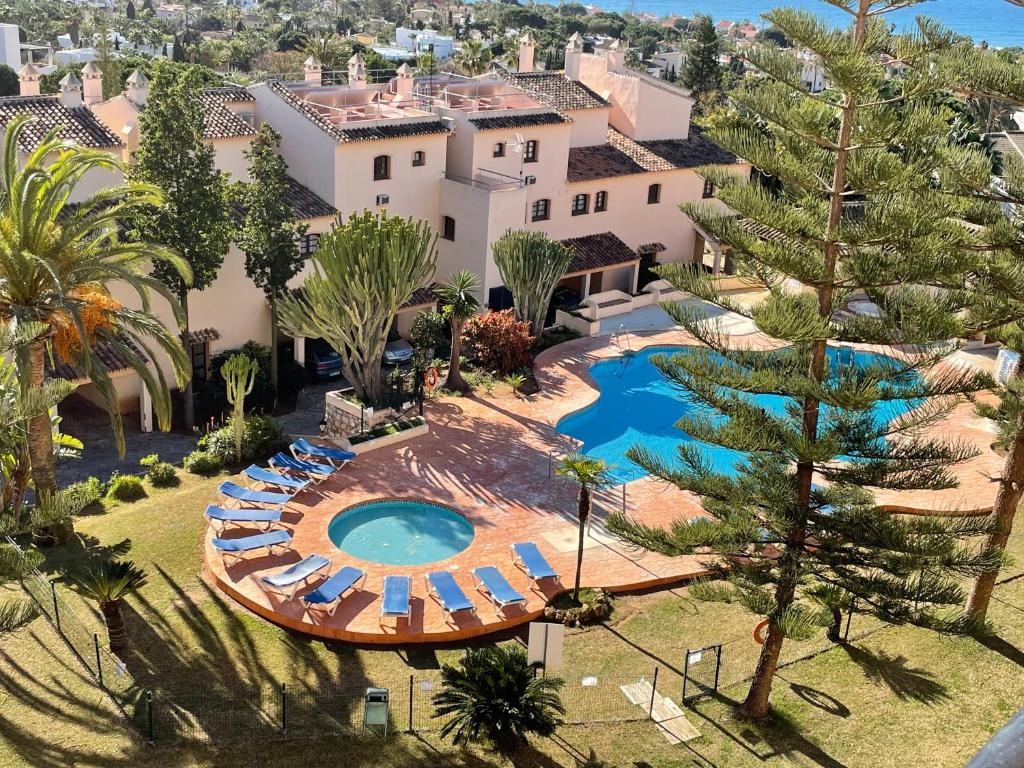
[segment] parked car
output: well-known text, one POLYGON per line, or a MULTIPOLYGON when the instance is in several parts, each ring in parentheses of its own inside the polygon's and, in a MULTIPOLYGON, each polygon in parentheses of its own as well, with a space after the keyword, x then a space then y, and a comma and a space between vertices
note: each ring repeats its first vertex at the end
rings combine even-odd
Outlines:
POLYGON ((385 364, 392 365, 398 365, 409 362, 412 359, 413 351, 411 344, 400 336, 394 327, 389 333, 383 359, 385 364))
POLYGON ((549 327, 554 323, 555 315, 557 309, 566 309, 576 307, 580 302, 580 295, 566 286, 559 286, 554 289, 545 319, 545 327, 549 327))
POLYGON ((321 339, 311 340, 306 341, 306 362, 307 370, 311 378, 315 380, 332 378, 342 374, 342 364, 340 356, 327 342, 321 339))

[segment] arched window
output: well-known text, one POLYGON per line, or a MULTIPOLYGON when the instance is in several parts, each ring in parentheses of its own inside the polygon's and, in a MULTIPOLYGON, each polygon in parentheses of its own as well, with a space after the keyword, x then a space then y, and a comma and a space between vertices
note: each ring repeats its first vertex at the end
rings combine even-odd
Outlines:
POLYGON ((385 180, 390 179, 390 156, 386 155, 381 155, 374 158, 373 165, 373 176, 374 180, 385 180))
POLYGON ((412 157, 412 166, 416 167, 425 165, 425 153, 422 151, 414 151, 412 157))
POLYGON ((495 158, 500 158, 505 156, 505 143, 499 142, 494 145, 492 152, 492 156, 495 158))
POLYGON ((594 207, 594 212, 603 212, 607 210, 607 191, 600 191, 595 194, 594 207))
POLYGON ((660 184, 650 184, 648 191, 648 204, 656 204, 660 202, 661 186, 660 184))
POLYGON ((455 237, 455 219, 447 215, 442 217, 442 228, 441 237, 444 239, 454 241, 455 237))
POLYGON ((572 203, 571 214, 574 216, 583 215, 589 213, 589 195, 584 193, 574 195, 572 203))
POLYGON ((532 221, 539 221, 548 220, 550 217, 550 199, 537 199, 532 206, 532 221))
POLYGON ((528 140, 525 144, 523 157, 523 161, 528 163, 537 162, 539 157, 539 145, 537 140, 528 140))

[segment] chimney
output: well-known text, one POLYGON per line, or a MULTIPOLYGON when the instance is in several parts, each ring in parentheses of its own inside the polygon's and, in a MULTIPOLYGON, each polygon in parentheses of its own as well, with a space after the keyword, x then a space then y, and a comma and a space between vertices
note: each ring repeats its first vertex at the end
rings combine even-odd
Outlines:
POLYGON ((365 62, 361 54, 357 53, 348 60, 348 82, 350 87, 356 89, 366 88, 367 83, 367 76, 365 62))
POLYGON ((36 96, 40 95, 40 74, 31 61, 30 59, 18 72, 19 82, 19 92, 21 96, 36 96))
POLYGON ((140 109, 145 107, 148 97, 149 85, 149 81, 145 74, 137 68, 126 80, 126 86, 125 96, 133 104, 140 109))
POLYGON ((70 108, 81 107, 83 103, 83 86, 81 81, 77 75, 73 72, 69 72, 60 82, 60 98, 63 105, 70 108))
POLYGON ((565 58, 564 71, 565 77, 576 82, 580 79, 580 65, 583 48, 583 39, 577 31, 569 39, 565 49, 565 58))
POLYGON ((83 83, 83 96, 85 105, 91 105, 103 101, 103 76, 102 72, 94 62, 88 62, 81 71, 83 83))
POLYGON ((609 63, 609 70, 615 72, 622 72, 625 68, 625 54, 627 46, 621 39, 616 39, 611 44, 607 50, 606 56, 609 63))
POLYGON ((323 68, 322 64, 315 55, 311 55, 304 63, 304 79, 306 83, 318 86, 322 85, 322 80, 323 68))
POLYGON ((518 67, 518 72, 523 73, 534 72, 535 39, 531 31, 527 30, 520 40, 518 67))
POLYGON ((403 100, 407 100, 412 98, 414 84, 413 69, 406 63, 397 69, 395 86, 396 92, 403 100))

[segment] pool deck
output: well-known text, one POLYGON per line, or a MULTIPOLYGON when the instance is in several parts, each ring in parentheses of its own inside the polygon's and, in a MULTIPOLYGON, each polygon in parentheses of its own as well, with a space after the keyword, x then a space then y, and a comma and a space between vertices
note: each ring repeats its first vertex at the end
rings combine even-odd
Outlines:
MULTIPOLYGON (((551 460, 574 450, 577 442, 554 431, 559 418, 594 403, 599 393, 587 370, 594 362, 621 355, 606 336, 573 340, 538 355, 535 368, 541 392, 527 400, 505 395, 439 399, 426 403, 430 434, 365 454, 327 481, 298 495, 288 507, 283 521, 293 533, 292 552, 284 555, 252 557, 228 568, 209 543, 215 534, 209 529, 203 542, 207 576, 220 588, 251 611, 279 625, 320 637, 369 644, 391 644, 457 641, 502 630, 539 618, 548 599, 572 586, 576 564, 575 486, 548 473, 551 460), (475 526, 474 542, 450 560, 415 567, 389 566, 358 560, 339 552, 327 537, 328 522, 340 511, 363 501, 388 498, 420 499, 448 505, 467 517, 475 526), (365 589, 343 599, 333 617, 307 612, 299 600, 286 601, 261 589, 257 579, 315 552, 332 558, 333 570, 352 564, 366 571, 365 589), (449 570, 477 607, 477 614, 447 622, 440 607, 427 594, 423 576, 430 570, 449 570), (528 601, 499 615, 483 595, 473 589, 472 568, 495 564, 528 601), (510 544, 532 540, 561 576, 561 583, 535 587, 511 561, 510 544), (411 618, 379 622, 380 592, 385 574, 408 574, 413 580, 411 618)), ((980 454, 960 467, 961 487, 942 492, 877 492, 878 503, 891 510, 921 513, 976 513, 990 508, 1003 461, 988 448, 995 435, 969 404, 962 404, 931 431, 965 441, 978 449, 980 454)), ((601 522, 607 509, 623 506, 623 487, 597 493, 594 525, 586 539, 581 583, 622 592, 689 580, 705 571, 697 557, 671 558, 630 548, 605 532, 601 522)), ((644 522, 660 525, 703 514, 696 497, 650 477, 628 483, 625 490, 626 512, 644 522)), ((693 344, 693 339, 680 329, 629 335, 633 351, 649 346, 693 344)), ((963 361, 991 369, 989 358, 959 354, 963 361)), ((752 346, 767 345, 767 340, 752 334, 741 338, 752 346)), ((234 527, 225 536, 243 536, 251 531, 234 527)))

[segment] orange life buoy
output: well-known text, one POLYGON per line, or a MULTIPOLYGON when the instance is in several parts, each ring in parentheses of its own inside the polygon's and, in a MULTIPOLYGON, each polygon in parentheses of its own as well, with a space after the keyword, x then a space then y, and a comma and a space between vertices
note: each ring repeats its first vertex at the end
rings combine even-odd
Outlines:
POLYGON ((436 368, 430 367, 424 374, 424 384, 430 389, 434 389, 437 385, 439 381, 439 374, 436 368))
POLYGON ((753 632, 753 636, 756 643, 763 646, 767 638, 767 630, 771 621, 766 619, 757 624, 753 632))

